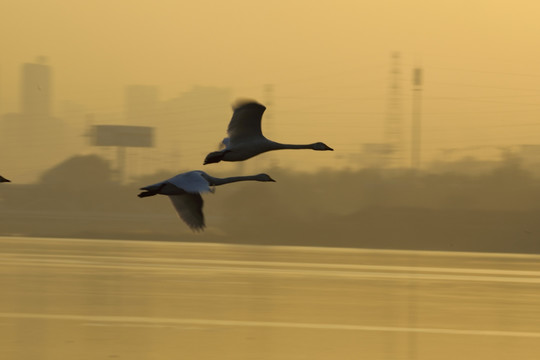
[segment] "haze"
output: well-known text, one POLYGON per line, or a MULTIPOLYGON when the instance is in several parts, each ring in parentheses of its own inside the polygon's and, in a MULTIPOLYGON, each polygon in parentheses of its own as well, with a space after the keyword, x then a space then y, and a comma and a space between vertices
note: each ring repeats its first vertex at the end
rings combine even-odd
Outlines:
MULTIPOLYGON (((442 149, 482 149, 499 146, 539 144, 535 132, 539 127, 540 103, 540 50, 537 45, 539 3, 534 1, 503 2, 499 1, 384 1, 370 2, 348 1, 227 1, 184 2, 174 1, 100 1, 35 0, 11 2, 3 5, 0 14, 0 114, 19 111, 21 63, 35 62, 36 56, 45 56, 52 71, 52 113, 64 122, 69 143, 50 161, 48 167, 74 154, 102 151, 89 146, 83 135, 89 123, 87 115, 92 113, 97 123, 128 123, 123 117, 125 86, 135 84, 157 86, 160 101, 166 101, 192 90, 194 86, 212 87, 229 90, 228 103, 219 104, 215 121, 203 130, 193 126, 189 114, 169 117, 169 129, 158 128, 157 149, 148 152, 154 160, 180 155, 184 167, 199 167, 205 154, 213 149, 223 136, 230 113, 229 104, 239 96, 268 102, 265 85, 273 85, 273 91, 264 126, 268 136, 283 142, 324 141, 336 149, 335 153, 317 157, 310 153, 279 154, 275 157, 280 164, 308 170, 324 167, 356 167, 364 143, 383 143, 391 87, 393 66, 400 71, 398 99, 404 159, 408 158, 412 69, 420 66, 424 72, 422 107, 422 156, 425 161, 448 156, 442 149), (176 136, 168 138, 158 133, 169 133, 174 128, 176 136), (391 55, 399 52, 399 61, 393 64, 391 55)), ((25 167, 15 142, 3 138, 3 162, 22 181, 36 180, 37 173, 25 167)), ((194 108, 215 108, 216 104, 200 98, 194 108)), ((58 138, 59 134, 43 131, 41 137, 58 138)), ((150 117, 145 125, 154 126, 150 117)))
POLYGON ((0 174, 13 182, 0 184, 0 359, 290 359, 416 359, 540 359, 540 181, 540 49, 538 45, 540 1, 457 0, 297 1, 67 0, 0 0, 0 174), (325 142, 336 151, 273 151, 242 162, 201 165, 225 135, 233 101, 249 97, 267 106, 262 129, 268 138, 285 143, 325 142), (217 187, 215 194, 203 194, 206 229, 195 234, 177 215, 166 196, 137 198, 139 188, 197 168, 219 177, 268 172, 276 183, 243 182, 217 187), (99 129, 127 129, 116 125, 142 126, 155 136, 153 144, 126 148, 99 140, 99 129), (413 84, 413 69, 423 74, 421 83, 413 84))

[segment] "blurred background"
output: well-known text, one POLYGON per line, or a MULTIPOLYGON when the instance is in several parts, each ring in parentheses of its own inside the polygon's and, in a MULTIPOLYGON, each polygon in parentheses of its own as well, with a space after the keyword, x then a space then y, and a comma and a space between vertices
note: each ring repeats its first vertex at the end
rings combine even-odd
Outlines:
POLYGON ((356 1, 321 2, 279 1, 266 4, 248 1, 210 2, 145 1, 125 2, 18 1, 2 7, 0 26, 0 147, 2 175, 14 182, 0 188, 1 233, 42 236, 187 239, 234 242, 274 241, 372 247, 472 249, 537 252, 539 186, 540 140, 536 134, 540 126, 540 52, 535 41, 540 26, 535 17, 540 7, 535 1, 521 1, 510 8, 505 2, 467 1, 436 4, 430 1, 360 3, 356 1), (195 238, 176 217, 166 199, 136 199, 137 188, 185 171, 201 169, 204 156, 218 147, 232 113, 231 104, 238 98, 252 98, 267 106, 262 128, 268 138, 287 143, 326 142, 335 152, 285 151, 264 154, 248 161, 204 166, 204 170, 215 176, 270 172, 277 184, 239 184, 219 189, 215 195, 206 196, 208 232, 195 238), (255 238, 248 229, 276 222, 255 238), (474 245, 464 238, 475 237, 474 245))
POLYGON ((62 359, 290 359, 451 360, 458 359, 540 359, 540 333, 540 49, 538 45, 540 2, 530 0, 378 1, 338 0, 215 1, 149 0, 21 0, 0 2, 0 174, 11 181, 0 186, 0 359, 62 359), (323 141, 336 151, 275 151, 238 163, 201 164, 208 153, 217 149, 233 112, 231 106, 238 98, 254 99, 267 107, 262 124, 264 135, 278 142, 299 144, 323 141), (205 232, 194 233, 180 220, 165 195, 138 199, 139 188, 198 168, 218 177, 269 173, 276 183, 241 182, 217 188, 215 194, 204 194, 205 232))

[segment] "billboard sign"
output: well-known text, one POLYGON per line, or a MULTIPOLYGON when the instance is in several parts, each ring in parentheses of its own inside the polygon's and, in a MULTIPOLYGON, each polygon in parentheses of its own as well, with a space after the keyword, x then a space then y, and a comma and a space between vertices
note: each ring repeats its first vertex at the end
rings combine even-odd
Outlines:
POLYGON ((92 127, 91 136, 92 145, 97 146, 109 146, 132 147, 154 147, 154 128, 145 126, 106 125, 96 125, 92 127))

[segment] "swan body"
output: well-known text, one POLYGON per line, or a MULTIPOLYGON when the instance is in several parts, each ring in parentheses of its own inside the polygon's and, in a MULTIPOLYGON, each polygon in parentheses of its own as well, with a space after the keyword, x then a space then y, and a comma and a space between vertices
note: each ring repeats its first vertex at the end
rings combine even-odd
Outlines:
POLYGON ((2 176, 0 176, 0 182, 11 182, 11 181, 7 179, 2 176))
POLYGON ((321 142, 309 144, 283 144, 269 140, 262 133, 261 124, 262 116, 267 107, 255 102, 248 102, 240 104, 234 108, 233 115, 227 130, 228 138, 223 139, 221 150, 209 153, 204 160, 204 164, 215 163, 222 161, 242 161, 268 151, 287 149, 309 149, 321 151, 333 151, 333 149, 321 142))
POLYGON ((203 203, 201 193, 210 192, 214 192, 213 187, 239 181, 253 181, 272 182, 276 181, 266 174, 262 174, 246 176, 239 176, 223 178, 212 177, 204 172, 197 170, 179 174, 171 178, 158 183, 143 187, 139 190, 145 190, 137 195, 141 198, 161 194, 169 197, 180 218, 194 231, 202 230, 205 226, 204 215, 202 211, 203 203))

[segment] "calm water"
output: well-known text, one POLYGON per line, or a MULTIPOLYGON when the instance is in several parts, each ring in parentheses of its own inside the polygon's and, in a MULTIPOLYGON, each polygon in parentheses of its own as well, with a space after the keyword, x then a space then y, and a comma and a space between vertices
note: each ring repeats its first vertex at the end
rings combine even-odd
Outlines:
POLYGON ((95 240, 0 238, 0 280, 3 290, 0 296, 0 359, 360 359, 540 359, 540 256, 533 256, 308 248, 95 240))

